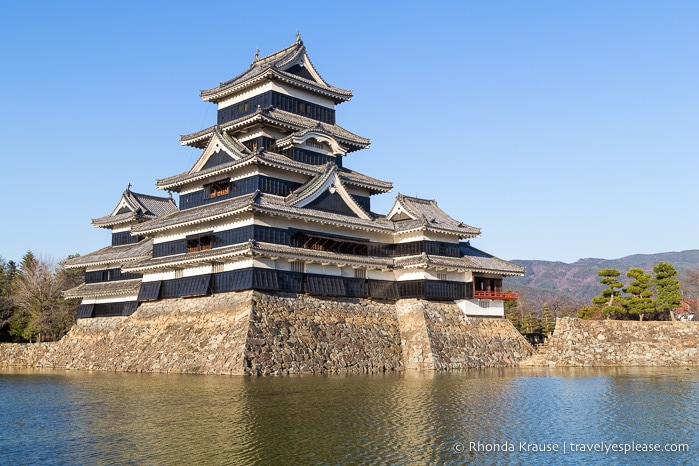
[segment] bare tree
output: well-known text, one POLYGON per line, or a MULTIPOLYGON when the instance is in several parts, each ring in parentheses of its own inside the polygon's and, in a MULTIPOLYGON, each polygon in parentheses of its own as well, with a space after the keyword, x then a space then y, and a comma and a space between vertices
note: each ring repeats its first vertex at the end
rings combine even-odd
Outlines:
POLYGON ((692 269, 686 271, 681 281, 683 292, 687 293, 693 297, 699 297, 699 269, 692 269))
POLYGON ((38 259, 30 251, 24 256, 17 273, 12 280, 12 302, 14 306, 14 311, 10 321, 10 334, 30 341, 55 340, 60 339, 70 328, 74 322, 75 305, 67 302, 63 298, 61 292, 72 285, 68 282, 69 275, 65 273, 53 263, 47 260, 38 259))

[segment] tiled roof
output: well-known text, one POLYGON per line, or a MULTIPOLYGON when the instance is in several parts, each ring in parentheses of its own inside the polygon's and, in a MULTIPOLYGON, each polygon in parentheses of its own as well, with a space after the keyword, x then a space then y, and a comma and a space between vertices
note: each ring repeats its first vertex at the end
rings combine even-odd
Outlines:
POLYGON ((427 267, 451 269, 466 271, 468 270, 483 273, 491 273, 516 276, 524 274, 524 269, 513 264, 489 255, 465 256, 460 258, 454 257, 447 257, 423 254, 406 257, 400 257, 395 259, 395 266, 401 268, 420 268, 427 267))
MULTIPOLYGON (((257 164, 284 169, 290 171, 310 176, 314 176, 324 171, 325 165, 312 165, 295 161, 283 155, 268 151, 261 151, 243 158, 193 173, 187 172, 159 180, 155 183, 159 189, 167 189, 176 191, 183 186, 190 183, 216 177, 234 171, 251 164, 257 164)), ((345 168, 339 168, 338 173, 342 180, 349 184, 366 189, 373 193, 389 192, 392 188, 392 184, 345 168)))
POLYGON ((392 183, 390 182, 383 181, 343 167, 338 167, 338 173, 340 177, 344 182, 360 187, 366 188, 372 191, 381 192, 385 193, 390 191, 393 187, 392 183))
POLYGON ((205 223, 221 218, 237 215, 245 211, 252 211, 284 216, 326 224, 372 231, 393 232, 393 222, 381 217, 376 217, 371 220, 366 220, 352 216, 307 208, 290 206, 285 203, 284 197, 256 192, 242 196, 172 213, 157 219, 137 225, 132 228, 132 234, 140 234, 145 235, 181 227, 205 223))
POLYGON ((65 299, 89 298, 97 298, 111 296, 136 295, 138 294, 142 279, 134 279, 113 281, 97 283, 83 284, 69 290, 62 292, 65 299))
POLYGON ((133 244, 114 246, 108 246, 88 254, 75 257, 67 260, 62 264, 65 268, 69 269, 93 266, 120 264, 132 261, 136 261, 148 257, 152 254, 152 246, 153 242, 150 238, 133 244))
POLYGON ((393 223, 382 217, 375 216, 368 220, 352 216, 302 207, 296 207, 285 204, 283 197, 268 195, 260 195, 258 198, 253 210, 259 212, 264 212, 279 215, 283 215, 302 220, 312 221, 323 224, 332 225, 369 231, 380 231, 388 233, 393 233, 393 223))
POLYGON ((176 212, 132 227, 132 234, 151 234, 161 231, 204 223, 221 218, 233 216, 245 211, 261 212, 325 224, 368 231, 379 231, 388 233, 427 230, 459 236, 465 238, 474 237, 480 235, 480 230, 456 221, 439 209, 434 201, 426 201, 399 195, 400 200, 412 209, 420 208, 419 212, 431 215, 413 220, 392 221, 383 216, 372 214, 370 219, 364 219, 353 216, 303 207, 295 207, 286 203, 286 197, 257 192, 176 212))
POLYGON ((464 256, 462 259, 467 263, 469 268, 478 271, 493 271, 505 275, 520 276, 525 274, 525 269, 515 264, 505 261, 473 247, 466 243, 461 243, 461 252, 464 256))
POLYGON ((277 244, 254 241, 192 253, 187 253, 144 260, 127 266, 123 270, 127 272, 150 272, 158 270, 167 270, 177 267, 204 265, 215 262, 229 260, 235 256, 240 258, 258 256, 303 260, 309 262, 324 263, 342 266, 364 267, 382 269, 390 269, 393 264, 393 258, 354 255, 312 250, 277 244))
POLYGON ((221 201, 184 210, 180 210, 156 219, 132 227, 132 234, 150 234, 156 232, 175 228, 188 225, 192 225, 230 216, 235 215, 245 210, 250 210, 258 193, 256 192, 238 197, 221 201))
POLYGON ((396 203, 412 218, 407 220, 400 220, 395 222, 397 231, 405 232, 414 230, 427 229, 437 232, 441 232, 451 234, 456 234, 465 238, 480 236, 480 229, 465 224, 454 219, 440 209, 435 201, 406 196, 399 193, 396 199, 396 203))
MULTIPOLYGON (((294 131, 301 131, 313 128, 322 130, 333 137, 350 151, 366 148, 370 145, 370 140, 354 134, 338 125, 333 125, 272 107, 264 109, 260 108, 250 114, 222 124, 217 126, 224 132, 231 131, 249 126, 260 122, 278 126, 294 131)), ((204 148, 212 136, 216 127, 212 126, 203 130, 180 137, 180 144, 204 148)))
POLYGON ((122 268, 126 272, 150 272, 158 270, 167 270, 178 267, 204 265, 219 261, 225 261, 235 257, 251 257, 257 255, 276 258, 297 259, 309 262, 324 263, 341 266, 364 267, 386 270, 396 268, 423 268, 427 267, 451 269, 516 276, 525 274, 523 268, 478 250, 462 243, 462 250, 464 257, 447 257, 424 254, 406 257, 385 257, 361 256, 308 249, 250 240, 244 243, 192 253, 186 253, 156 258, 145 258, 140 261, 127 264, 122 268))
POLYGON ((131 273, 137 273, 161 269, 166 270, 175 267, 192 266, 204 264, 210 264, 213 262, 222 261, 237 256, 244 256, 250 249, 249 243, 241 243, 234 245, 203 251, 145 259, 138 262, 128 264, 121 270, 131 273))
POLYGON ((172 197, 161 197, 131 192, 130 185, 124 192, 112 214, 91 220, 94 227, 109 228, 122 224, 127 224, 134 221, 142 221, 152 219, 169 213, 178 209, 172 197))
POLYGON ((312 64, 306 52, 306 48, 302 41, 299 39, 291 45, 277 52, 261 58, 256 55, 254 60, 249 69, 232 79, 222 83, 211 89, 201 91, 202 100, 217 102, 229 95, 261 80, 272 78, 289 82, 297 86, 321 93, 339 102, 349 100, 352 96, 352 92, 329 85, 320 75, 312 64), (306 78, 286 71, 289 67, 300 63, 311 68, 311 74, 317 76, 318 80, 306 78))
POLYGON ((289 259, 300 258, 309 262, 326 263, 331 263, 336 265, 345 266, 365 267, 383 269, 388 269, 392 267, 394 259, 387 257, 361 256, 308 249, 303 249, 289 246, 270 243, 254 242, 253 252, 266 255, 270 257, 281 257, 289 259))
POLYGON ((92 219, 92 224, 94 227, 107 228, 111 228, 115 226, 124 224, 128 224, 132 222, 137 221, 141 218, 137 213, 130 211, 125 213, 106 216, 95 219, 92 219))
POLYGON ((184 185, 220 175, 254 163, 256 155, 249 155, 241 159, 232 161, 195 172, 186 172, 162 179, 156 180, 156 185, 158 189, 166 189, 176 191, 184 185))
POLYGON ((249 155, 253 152, 237 139, 232 137, 221 131, 219 125, 214 125, 212 135, 207 142, 207 146, 188 173, 195 173, 195 168, 203 166, 209 158, 221 150, 220 144, 223 146, 224 153, 228 154, 232 160, 236 161, 249 155), (214 147, 211 146, 215 143, 214 147))
POLYGON ((326 164, 323 168, 323 170, 315 176, 307 180, 306 182, 286 196, 285 201, 286 205, 294 205, 315 194, 322 185, 331 177, 335 176, 337 169, 337 165, 326 164))

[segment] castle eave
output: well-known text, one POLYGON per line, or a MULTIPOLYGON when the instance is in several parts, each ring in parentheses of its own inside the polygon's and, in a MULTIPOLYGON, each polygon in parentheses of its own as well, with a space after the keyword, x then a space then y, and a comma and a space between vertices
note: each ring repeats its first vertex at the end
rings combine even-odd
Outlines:
POLYGON ((261 82, 268 80, 276 80, 329 98, 337 104, 350 100, 352 96, 352 91, 328 86, 324 86, 300 76, 297 76, 268 66, 253 76, 234 82, 225 83, 212 89, 200 91, 200 95, 203 101, 208 102, 217 103, 248 88, 256 86, 261 82))
POLYGON ((64 299, 85 299, 100 298, 116 296, 133 296, 134 300, 138 294, 141 283, 141 278, 136 279, 122 280, 107 282, 83 284, 63 292, 64 299))
POLYGON ((152 240, 143 240, 138 243, 116 246, 109 246, 85 255, 74 257, 63 262, 63 268, 70 269, 89 267, 110 266, 116 264, 139 261, 145 258, 150 257, 152 249, 152 240))

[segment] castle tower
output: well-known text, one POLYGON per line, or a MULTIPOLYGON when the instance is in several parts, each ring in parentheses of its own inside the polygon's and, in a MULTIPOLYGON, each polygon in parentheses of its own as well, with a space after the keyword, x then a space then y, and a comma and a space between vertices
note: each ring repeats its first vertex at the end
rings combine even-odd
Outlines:
POLYGON ((120 272, 142 277, 137 298, 138 302, 197 296, 250 289, 327 296, 392 300, 411 298, 457 302, 466 314, 503 316, 503 301, 517 297, 502 290, 502 277, 522 274, 524 269, 473 248, 467 240, 480 236, 480 230, 450 217, 434 201, 399 195, 389 213, 384 215, 371 211, 371 196, 391 192, 392 184, 352 170, 344 159, 355 151, 368 148, 370 141, 343 128, 336 121, 336 106, 352 97, 352 92, 329 85, 314 67, 299 35, 292 45, 262 58, 257 53, 250 67, 238 76, 200 93, 203 100, 218 105, 217 125, 181 137, 181 144, 202 150, 199 158, 188 171, 156 181, 157 188, 179 194, 179 207, 154 218, 129 224, 128 233, 151 251, 122 263, 120 272))

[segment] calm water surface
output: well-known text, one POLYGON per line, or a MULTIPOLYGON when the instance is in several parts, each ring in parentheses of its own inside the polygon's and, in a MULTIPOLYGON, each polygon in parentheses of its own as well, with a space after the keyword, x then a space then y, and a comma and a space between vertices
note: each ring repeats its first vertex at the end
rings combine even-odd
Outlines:
POLYGON ((576 369, 523 368, 430 374, 351 375, 347 376, 247 377, 0 369, 0 463, 14 464, 420 464, 699 464, 699 368, 628 368, 576 369), (645 444, 689 451, 658 452, 570 451, 574 448, 611 448, 612 443, 620 448, 648 448, 645 444), (558 451, 532 451, 538 448, 558 451))

